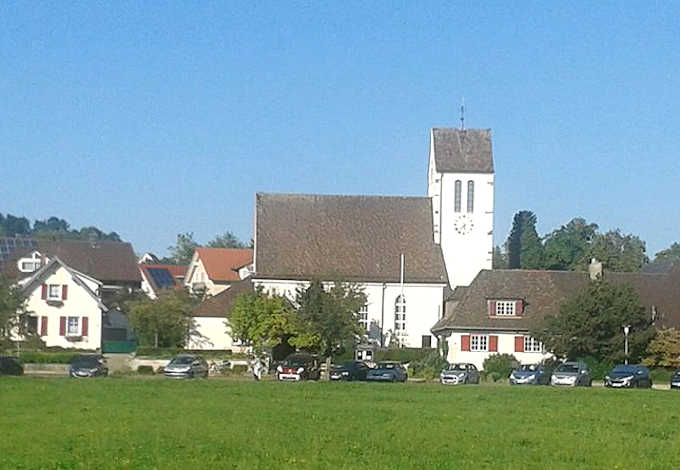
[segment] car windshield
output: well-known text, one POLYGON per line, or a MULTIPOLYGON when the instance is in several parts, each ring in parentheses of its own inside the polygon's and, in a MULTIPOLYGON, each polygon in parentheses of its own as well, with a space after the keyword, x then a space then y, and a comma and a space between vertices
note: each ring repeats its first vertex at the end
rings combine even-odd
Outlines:
POLYGON ((531 371, 536 371, 538 368, 538 366, 532 364, 530 365, 524 365, 520 366, 519 370, 522 371, 530 372, 531 371))
POLYGON ((456 370, 462 371, 466 370, 466 364, 450 364, 447 369, 447 370, 458 371, 456 370))
POLYGON ((639 369, 635 366, 631 365, 617 365, 612 371, 612 373, 617 374, 625 373, 634 374, 639 369))
POLYGON ((194 358, 191 356, 176 356, 171 360, 171 364, 183 365, 190 364, 193 362, 194 358))
POLYGON ((556 373, 577 373, 579 372, 579 368, 578 364, 562 364, 556 369, 556 373))
POLYGON ((289 357, 284 361, 283 366, 290 367, 298 367, 305 366, 307 361, 306 358, 300 357, 289 357))
POLYGON ((380 362, 382 363, 378 363, 377 368, 380 369, 394 369, 396 368, 396 364, 395 363, 385 362, 380 362))

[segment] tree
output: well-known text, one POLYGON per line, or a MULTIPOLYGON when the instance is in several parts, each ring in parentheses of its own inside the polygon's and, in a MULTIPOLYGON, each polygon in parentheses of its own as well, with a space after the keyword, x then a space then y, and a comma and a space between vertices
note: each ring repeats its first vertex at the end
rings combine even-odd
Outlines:
POLYGON ((129 301, 124 304, 127 311, 129 320, 139 339, 141 344, 157 347, 180 347, 184 346, 188 338, 195 331, 191 315, 196 300, 183 290, 167 290, 159 293, 158 299, 143 298, 129 301))
POLYGON ((500 246, 496 245, 494 248, 492 255, 492 269, 508 269, 508 258, 507 253, 503 252, 500 246))
POLYGON ((595 258, 603 263, 604 267, 610 271, 625 272, 637 272, 641 270, 644 264, 648 263, 649 259, 646 255, 645 243, 637 236, 629 234, 628 235, 622 234, 619 229, 605 233, 596 235, 586 252, 586 256, 582 260, 580 269, 586 269, 587 265, 591 258, 595 258))
POLYGON ((637 294, 631 286, 610 284, 605 281, 592 281, 582 290, 562 304, 558 315, 546 317, 543 322, 533 329, 532 336, 543 342, 547 349, 560 357, 575 359, 590 356, 605 362, 622 362, 625 358, 623 325, 630 325, 629 344, 629 356, 632 361, 638 361, 655 332, 650 318, 640 304, 637 294))
POLYGON ((506 243, 506 247, 508 254, 508 267, 511 269, 541 269, 543 265, 544 249, 536 230, 536 217, 533 212, 524 210, 516 213, 513 219, 513 225, 510 234, 506 243))
POLYGON ((335 282, 327 291, 320 280, 316 279, 311 281, 307 288, 297 288, 296 295, 297 314, 302 326, 306 330, 290 343, 300 347, 305 346, 317 350, 329 360, 331 355, 342 348, 346 343, 365 333, 358 322, 357 313, 366 302, 366 295, 358 285, 340 282, 335 282))
POLYGON ((181 265, 185 265, 189 264, 193 256, 195 250, 199 245, 193 240, 193 232, 189 232, 185 233, 181 233, 177 235, 176 244, 173 246, 168 247, 171 260, 176 264, 181 265))
POLYGON ((680 330, 671 328, 659 331, 655 337, 650 343, 646 352, 647 356, 643 361, 644 365, 652 366, 671 367, 676 368, 680 367, 680 330))
POLYGON ((21 289, 8 281, 4 277, 0 276, 0 344, 9 342, 12 331, 17 330, 18 333, 23 334, 27 333, 24 328, 26 325, 25 321, 27 315, 25 297, 21 289))
POLYGON ((255 291, 239 295, 234 301, 227 322, 233 337, 251 346, 257 351, 261 351, 266 348, 273 348, 286 342, 297 333, 298 323, 296 313, 288 299, 279 295, 269 296, 263 292, 261 287, 255 291))
POLYGON ((555 270, 574 270, 583 265, 589 247, 597 233, 598 225, 594 223, 588 224, 584 218, 575 218, 566 224, 555 230, 544 239, 545 257, 544 268, 555 270))
POLYGON ((235 248, 240 249, 247 248, 247 244, 241 241, 231 232, 227 231, 222 235, 218 235, 213 240, 209 242, 207 246, 213 248, 235 248))
POLYGON ((665 270, 669 268, 673 265, 680 265, 680 243, 675 242, 668 248, 663 250, 656 253, 654 260, 650 264, 650 266, 657 267, 662 270, 665 270))

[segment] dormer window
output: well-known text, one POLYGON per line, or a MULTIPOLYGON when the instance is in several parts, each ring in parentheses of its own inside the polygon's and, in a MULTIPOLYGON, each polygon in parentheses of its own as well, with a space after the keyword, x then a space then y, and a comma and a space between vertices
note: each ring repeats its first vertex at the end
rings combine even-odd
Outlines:
POLYGON ((516 299, 508 300, 505 299, 501 300, 489 300, 489 315, 499 317, 515 317, 523 315, 523 301, 520 299, 516 299))
POLYGON ((42 258, 41 254, 37 252, 33 252, 30 256, 22 258, 18 260, 18 268, 20 272, 27 273, 31 273, 37 271, 41 266, 42 258))

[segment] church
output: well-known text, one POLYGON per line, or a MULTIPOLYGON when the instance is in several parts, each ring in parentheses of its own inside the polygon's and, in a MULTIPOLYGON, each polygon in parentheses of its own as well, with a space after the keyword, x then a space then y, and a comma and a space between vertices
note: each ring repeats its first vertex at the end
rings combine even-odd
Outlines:
POLYGON ((492 265, 494 196, 494 172, 491 133, 488 129, 433 128, 430 132, 427 197, 257 193, 256 197, 253 270, 252 283, 270 293, 294 297, 296 289, 313 278, 331 281, 353 282, 363 286, 368 302, 357 314, 370 339, 385 347, 393 341, 404 347, 438 347, 430 329, 444 316, 444 301, 457 286, 468 286, 481 269, 490 269, 492 265))

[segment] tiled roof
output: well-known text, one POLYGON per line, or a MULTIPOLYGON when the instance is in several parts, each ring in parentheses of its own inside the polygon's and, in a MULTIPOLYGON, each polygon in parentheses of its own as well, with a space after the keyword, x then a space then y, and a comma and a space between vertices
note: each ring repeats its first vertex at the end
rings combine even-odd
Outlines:
MULTIPOLYGON (((566 271, 503 270, 482 270, 466 290, 461 299, 454 299, 446 301, 445 316, 431 329, 435 332, 449 329, 464 328, 528 330, 538 321, 549 315, 557 315, 561 304, 584 288, 590 280, 589 273, 566 271), (487 301, 497 299, 522 299, 525 304, 522 317, 504 318, 491 318, 488 313, 487 301)), ((667 274, 625 273, 604 272, 604 280, 617 285, 626 284, 632 285, 638 294, 641 303, 649 312, 654 305, 658 311, 657 327, 680 327, 680 269, 667 274)))
POLYGON ((240 280, 238 269, 253 262, 253 249, 238 249, 216 248, 200 247, 196 249, 199 259, 201 260, 209 278, 213 281, 232 282, 240 280))
POLYGON ((454 172, 494 173, 491 137, 491 129, 469 129, 465 130, 450 128, 433 128, 432 133, 436 171, 440 173, 454 172))
POLYGON ((52 257, 56 256, 63 262, 72 268, 105 283, 119 282, 126 283, 139 283, 141 279, 132 245, 128 243, 106 241, 52 240, 33 239, 34 243, 30 246, 17 247, 6 261, 2 263, 3 274, 10 278, 26 277, 25 273, 18 272, 17 260, 35 250, 45 256, 52 257))
POLYGON ((173 289, 182 287, 177 281, 175 272, 186 273, 186 266, 155 264, 140 264, 139 268, 143 276, 149 284, 154 293, 158 294, 159 290, 171 288, 173 289))
POLYGON ((232 284, 227 290, 223 291, 216 295, 205 300, 194 309, 193 317, 225 317, 229 315, 232 304, 239 295, 253 291, 253 284, 251 278, 247 278, 243 280, 232 284))
POLYGON ((256 194, 256 278, 301 280, 315 277, 362 282, 398 282, 400 278, 400 254, 405 254, 405 282, 420 283, 447 283, 447 276, 440 246, 433 242, 431 199, 424 197, 349 196, 282 194, 256 194))

